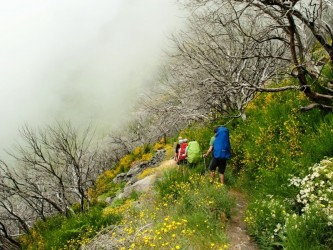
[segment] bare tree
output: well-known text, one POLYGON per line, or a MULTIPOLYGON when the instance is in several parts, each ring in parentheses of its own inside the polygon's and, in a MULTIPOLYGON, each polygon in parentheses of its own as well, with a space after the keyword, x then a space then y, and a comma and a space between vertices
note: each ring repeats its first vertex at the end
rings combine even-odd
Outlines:
POLYGON ((218 113, 226 117, 245 117, 244 108, 253 97, 256 92, 256 86, 275 75, 276 65, 272 65, 271 60, 261 61, 250 54, 258 48, 249 49, 252 41, 239 34, 235 34, 232 27, 225 28, 210 19, 211 13, 203 11, 198 13, 193 12, 187 30, 173 37, 176 52, 169 53, 171 58, 159 82, 158 89, 153 91, 145 101, 143 105, 151 114, 155 114, 160 122, 165 121, 170 127, 174 124, 182 126, 188 122, 197 121, 213 118, 212 114, 218 113))
POLYGON ((176 70, 177 65, 176 64, 181 59, 177 58, 171 58, 170 62, 163 71, 160 76, 160 79, 157 80, 158 84, 147 93, 144 95, 140 104, 139 114, 142 120, 146 120, 145 125, 147 135, 155 141, 168 136, 172 136, 179 131, 179 130, 193 121, 201 121, 208 118, 207 112, 207 108, 197 96, 201 92, 196 88, 194 88, 185 81, 182 81, 181 77, 176 70))
POLYGON ((323 66, 332 70, 333 51, 332 40, 332 2, 317 0, 302 1, 294 0, 290 1, 278 0, 250 0, 246 1, 234 0, 185 0, 181 1, 191 12, 191 21, 190 32, 185 32, 177 38, 176 43, 181 56, 188 59, 188 64, 191 68, 205 71, 206 77, 201 77, 199 83, 210 86, 220 96, 225 96, 216 103, 230 104, 241 110, 253 96, 257 92, 272 92, 290 90, 298 90, 304 92, 311 103, 301 110, 308 110, 316 107, 332 111, 333 90, 331 78, 326 78, 323 72, 323 66), (285 78, 294 78, 298 80, 298 84, 280 86, 272 83, 285 78))
POLYGON ((29 233, 29 221, 31 222, 32 216, 33 218, 33 213, 28 209, 27 211, 25 204, 20 203, 18 197, 13 191, 6 190, 1 186, 0 195, 0 244, 9 244, 17 246, 21 246, 17 240, 17 237, 22 233, 29 233))
POLYGON ((124 134, 124 131, 120 132, 121 131, 113 131, 113 133, 109 135, 108 139, 106 140, 108 145, 108 151, 112 153, 114 157, 114 161, 118 161, 125 155, 130 153, 133 148, 133 147, 130 142, 129 136, 124 134))
MULTIPOLYGON (((163 117, 162 113, 158 112, 155 105, 148 105, 149 101, 144 99, 136 106, 136 110, 132 113, 128 119, 127 123, 121 127, 118 131, 113 131, 109 136, 108 140, 109 146, 109 150, 113 155, 118 157, 113 161, 118 161, 123 156, 130 153, 134 148, 138 146, 147 145, 157 141, 160 139, 170 135, 169 133, 174 125, 174 121, 168 124, 162 124, 163 117)), ((156 99, 156 96, 152 97, 156 99)))
POLYGON ((44 220, 49 216, 55 213, 60 213, 67 215, 74 213, 71 206, 76 203, 80 204, 81 212, 89 208, 89 198, 87 193, 87 189, 95 184, 95 181, 98 175, 107 169, 110 165, 103 163, 97 154, 98 150, 98 144, 94 145, 93 140, 94 133, 89 128, 80 132, 76 130, 68 123, 58 123, 54 126, 47 126, 45 129, 37 131, 26 125, 20 131, 24 143, 18 145, 16 153, 10 153, 14 158, 16 163, 15 167, 11 167, 5 162, 0 160, 0 220, 1 224, 0 231, 4 237, 11 241, 13 240, 12 235, 19 233, 29 233, 30 226, 39 218, 44 220), (15 231, 18 228, 20 232, 15 231))
POLYGON ((88 187, 93 185, 97 176, 103 169, 97 165, 96 154, 96 150, 92 150, 92 144, 93 134, 89 128, 80 134, 68 123, 58 124, 55 126, 49 126, 37 132, 25 125, 20 132, 25 144, 18 145, 18 152, 11 155, 17 160, 16 173, 12 172, 3 162, 3 170, 7 177, 6 184, 23 198, 28 198, 30 206, 42 210, 38 212, 43 218, 43 209, 45 209, 45 202, 56 211, 66 214, 70 211, 73 204, 79 202, 82 212, 89 204, 89 198, 86 192, 88 187))
POLYGON ((140 126, 144 135, 144 140, 145 144, 150 144, 150 143, 158 141, 162 139, 166 142, 166 137, 171 136, 177 131, 179 130, 179 118, 172 112, 163 110, 162 106, 158 105, 158 100, 152 101, 153 100, 147 101, 147 100, 143 102, 142 101, 140 110, 137 114, 137 120, 141 120, 140 126))
POLYGON ((21 247, 18 241, 9 235, 7 229, 6 225, 4 225, 0 220, 0 249, 7 250, 14 250, 21 249, 21 247))

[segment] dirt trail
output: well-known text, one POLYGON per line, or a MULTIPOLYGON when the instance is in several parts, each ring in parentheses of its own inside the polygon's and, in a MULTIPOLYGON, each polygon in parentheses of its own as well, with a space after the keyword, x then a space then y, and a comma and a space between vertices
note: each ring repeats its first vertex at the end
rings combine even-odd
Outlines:
POLYGON ((236 199, 236 206, 230 219, 227 227, 226 232, 229 238, 230 242, 230 250, 258 250, 258 247, 250 237, 247 232, 245 222, 244 222, 246 206, 247 206, 247 201, 245 195, 235 190, 230 190, 230 194, 236 199))

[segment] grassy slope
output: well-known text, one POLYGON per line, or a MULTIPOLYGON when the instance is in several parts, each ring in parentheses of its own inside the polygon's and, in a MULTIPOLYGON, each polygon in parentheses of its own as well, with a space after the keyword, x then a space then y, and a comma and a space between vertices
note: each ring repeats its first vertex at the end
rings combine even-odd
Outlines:
MULTIPOLYGON (((227 186, 237 186, 251 195, 251 202, 247 214, 247 223, 251 233, 256 238, 263 248, 276 249, 287 247, 291 249, 329 249, 332 245, 332 241, 317 236, 321 234, 330 240, 332 235, 326 233, 332 229, 327 222, 327 217, 317 214, 305 217, 299 204, 294 201, 299 189, 289 186, 290 175, 299 175, 302 179, 309 171, 309 167, 318 162, 326 156, 333 156, 333 116, 316 110, 305 113, 298 113, 297 108, 304 102, 303 95, 296 92, 274 94, 263 94, 258 97, 249 106, 247 110, 247 121, 235 120, 227 125, 230 131, 233 152, 233 156, 227 167, 226 180, 227 186), (305 232, 310 230, 315 233, 316 241, 305 232), (298 233, 294 229, 295 225, 303 229, 298 233), (319 228, 314 221, 323 221, 319 228), (286 219, 290 215, 294 215, 293 219, 286 219)), ((143 227, 146 219, 155 213, 155 226, 137 236, 138 242, 132 242, 134 248, 164 247, 169 250, 171 241, 174 248, 183 246, 191 243, 212 249, 227 248, 227 241, 223 232, 219 228, 223 225, 215 221, 218 216, 229 211, 232 202, 226 195, 224 200, 216 192, 224 193, 227 189, 217 186, 209 186, 208 182, 198 176, 195 183, 188 176, 184 177, 174 173, 170 175, 156 187, 160 195, 154 202, 155 205, 140 212, 132 206, 132 202, 119 202, 116 207, 99 210, 95 213, 104 218, 98 226, 93 226, 97 219, 86 221, 95 231, 82 235, 79 241, 72 243, 72 250, 97 233, 99 229, 108 219, 120 225, 131 223, 143 227), (137 218, 136 222, 130 221, 126 214, 131 214, 137 218), (182 231, 186 237, 186 241, 181 237, 182 231), (196 202, 201 199, 201 203, 196 202)), ((213 123, 204 125, 194 125, 181 131, 182 137, 198 141, 202 147, 203 151, 208 148, 209 139, 215 126, 225 122, 220 120, 213 123)), ((33 233, 37 236, 32 240, 26 240, 27 244, 34 242, 30 245, 31 249, 37 249, 36 242, 54 247, 45 235, 52 235, 52 221, 48 230, 45 225, 42 232, 38 232, 38 227, 33 233)), ((67 233, 57 230, 55 235, 63 241, 56 246, 69 245, 67 233)), ((75 226, 66 231, 81 233, 80 228, 86 228, 84 223, 70 223, 75 226)), ((126 228, 127 234, 141 232, 140 227, 132 227, 126 228)), ((202 162, 198 169, 203 169, 209 162, 202 162)), ((110 173, 110 177, 105 180, 103 186, 114 174, 110 173)), ((66 229, 65 222, 61 222, 62 227, 66 229)), ((123 243, 129 249, 133 246, 123 243)))
MULTIPOLYGON (((261 94, 248 108, 248 119, 244 122, 240 122, 231 128, 234 151, 234 157, 232 161, 234 173, 238 175, 238 185, 251 194, 252 200, 248 211, 247 223, 252 234, 256 237, 262 248, 273 249, 287 248, 292 249, 332 249, 332 233, 326 233, 332 230, 330 219, 333 214, 332 208, 328 213, 322 211, 332 204, 332 196, 327 202, 315 205, 313 201, 307 201, 305 205, 297 201, 297 194, 308 192, 316 197, 319 189, 317 185, 302 191, 302 188, 290 185, 290 180, 292 176, 303 178, 311 171, 309 168, 326 157, 333 157, 333 114, 325 114, 318 110, 314 110, 306 113, 299 113, 297 108, 304 102, 302 93, 294 92, 275 94, 261 94), (304 206, 312 207, 312 211, 304 212, 304 206), (320 226, 314 221, 321 222, 320 226)), ((304 180, 305 185, 311 182, 304 180)), ((317 179, 323 178, 318 175, 317 179)))
MULTIPOLYGON (((333 219, 333 199, 330 187, 333 183, 332 176, 328 177, 321 174, 314 178, 315 171, 309 168, 324 159, 333 156, 333 114, 315 110, 304 113, 299 112, 298 108, 306 102, 303 93, 291 91, 283 93, 267 93, 259 95, 247 108, 247 117, 246 121, 236 120, 226 124, 230 131, 233 156, 227 167, 227 185, 234 185, 250 195, 250 202, 246 220, 250 232, 257 240, 262 249, 333 249, 332 223, 333 219), (303 186, 290 185, 292 176, 303 180, 303 186), (308 192, 309 200, 297 201, 298 195, 303 195, 308 192), (311 183, 307 180, 314 177, 311 183), (309 178, 305 177, 309 174, 309 178)), ((226 123, 221 120, 205 127, 195 126, 185 129, 182 135, 199 141, 206 149, 210 136, 215 125, 226 123)), ((329 162, 326 175, 333 170, 329 162)))

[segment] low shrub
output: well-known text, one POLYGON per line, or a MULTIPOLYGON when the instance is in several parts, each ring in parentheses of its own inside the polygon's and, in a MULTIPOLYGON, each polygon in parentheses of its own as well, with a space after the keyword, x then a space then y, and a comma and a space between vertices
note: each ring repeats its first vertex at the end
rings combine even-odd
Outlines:
POLYGON ((270 195, 268 198, 260 200, 258 199, 250 205, 247 211, 247 216, 245 220, 249 228, 250 233, 256 237, 262 246, 270 248, 275 247, 275 248, 302 249, 333 249, 333 158, 327 158, 309 168, 307 175, 301 176, 295 175, 289 178, 289 185, 291 192, 295 194, 294 197, 284 198, 270 195))
POLYGON ((229 249, 228 240, 225 234, 225 226, 227 219, 230 215, 234 201, 230 198, 226 187, 218 183, 211 183, 208 177, 198 173, 193 169, 188 169, 184 172, 174 169, 170 169, 165 172, 163 177, 156 183, 156 189, 157 193, 153 192, 144 194, 140 197, 139 202, 127 209, 123 211, 122 221, 118 224, 119 231, 115 232, 111 235, 112 240, 118 249, 183 249, 187 248, 200 249, 229 249))
POLYGON ((56 216, 48 218, 45 222, 41 221, 35 224, 31 231, 31 234, 22 236, 21 239, 23 249, 79 249, 80 246, 85 244, 105 226, 119 222, 119 217, 114 214, 109 214, 106 216, 102 216, 102 212, 104 207, 103 205, 95 205, 89 212, 81 214, 68 218, 61 216, 56 216))

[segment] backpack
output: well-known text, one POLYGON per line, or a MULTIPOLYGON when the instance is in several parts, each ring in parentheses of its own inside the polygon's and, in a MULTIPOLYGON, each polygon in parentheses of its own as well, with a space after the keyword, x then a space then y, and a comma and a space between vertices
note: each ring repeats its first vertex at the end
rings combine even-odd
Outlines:
POLYGON ((199 144, 197 141, 192 141, 188 143, 188 151, 187 149, 188 161, 190 163, 197 163, 201 158, 201 152, 199 144))
POLYGON ((231 149, 229 137, 229 131, 226 127, 220 126, 217 130, 213 147, 213 154, 214 158, 219 159, 230 159, 231 155, 231 149))
POLYGON ((183 142, 180 146, 178 160, 179 161, 185 160, 187 156, 186 153, 186 148, 188 144, 185 142, 183 142))

